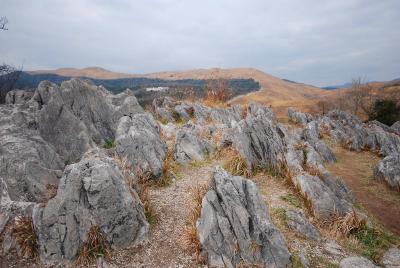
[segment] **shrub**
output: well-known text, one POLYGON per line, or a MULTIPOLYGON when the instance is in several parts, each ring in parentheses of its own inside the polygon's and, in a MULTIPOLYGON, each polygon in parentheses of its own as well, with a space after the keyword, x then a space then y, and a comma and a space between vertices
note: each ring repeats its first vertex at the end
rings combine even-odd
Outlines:
POLYGON ((397 121, 400 120, 400 106, 396 105, 395 101, 389 100, 379 100, 375 102, 372 113, 369 116, 369 120, 376 120, 389 126, 390 126, 397 121))
POLYGON ((230 88, 229 81, 225 79, 219 78, 221 79, 213 79, 209 80, 205 87, 206 89, 206 96, 203 102, 209 106, 221 105, 226 107, 227 103, 227 102, 232 95, 232 91, 230 88))
POLYGON ((14 238, 19 247, 20 252, 24 256, 32 258, 36 257, 38 253, 38 249, 37 236, 34 229, 32 218, 23 216, 19 216, 15 218, 14 223, 11 227, 11 234, 14 238))

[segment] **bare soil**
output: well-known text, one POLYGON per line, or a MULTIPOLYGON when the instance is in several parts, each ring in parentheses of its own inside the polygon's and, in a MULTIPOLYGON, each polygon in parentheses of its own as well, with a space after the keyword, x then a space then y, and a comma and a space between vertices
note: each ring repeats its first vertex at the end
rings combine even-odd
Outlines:
POLYGON ((342 177, 346 184, 352 192, 357 202, 364 210, 377 219, 389 230, 395 234, 400 235, 400 193, 390 189, 383 183, 375 180, 373 177, 373 170, 380 160, 378 156, 366 151, 358 152, 350 151, 337 145, 333 146, 330 146, 338 161, 335 164, 327 165, 327 169, 334 175, 342 177))
POLYGON ((181 176, 171 185, 167 187, 157 188, 150 189, 150 199, 156 211, 157 217, 157 221, 151 229, 150 239, 142 245, 113 252, 109 264, 121 267, 201 267, 196 263, 196 258, 187 248, 184 238, 184 230, 190 216, 192 207, 192 197, 191 192, 196 185, 207 183, 212 173, 214 165, 206 163, 196 167, 192 165, 186 167, 180 172, 181 176))

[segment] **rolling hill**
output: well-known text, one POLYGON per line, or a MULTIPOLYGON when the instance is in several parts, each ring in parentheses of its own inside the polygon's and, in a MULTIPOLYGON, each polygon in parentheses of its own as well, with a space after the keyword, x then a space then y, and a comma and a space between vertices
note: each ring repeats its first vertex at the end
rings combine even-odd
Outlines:
POLYGON ((231 79, 235 78, 246 79, 253 79, 260 83, 260 90, 236 97, 230 102, 243 104, 251 102, 256 102, 271 105, 280 116, 284 116, 287 108, 292 106, 302 110, 312 112, 317 101, 324 97, 331 95, 332 93, 314 86, 298 83, 294 83, 290 81, 281 79, 253 68, 242 68, 222 69, 218 68, 204 69, 198 69, 183 71, 161 72, 146 74, 129 74, 113 72, 99 67, 90 67, 81 69, 69 68, 65 68, 54 70, 43 70, 29 72, 32 74, 56 74, 61 76, 78 77, 85 77, 97 79, 103 79, 142 78, 169 80, 177 80, 194 79, 199 80, 217 78, 224 78, 231 79))

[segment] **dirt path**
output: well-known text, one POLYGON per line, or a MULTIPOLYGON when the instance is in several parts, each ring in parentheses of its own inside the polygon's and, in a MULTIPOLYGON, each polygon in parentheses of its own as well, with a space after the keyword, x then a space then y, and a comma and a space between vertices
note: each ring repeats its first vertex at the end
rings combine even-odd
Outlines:
POLYGON ((384 226, 395 234, 400 235, 400 193, 389 189, 382 183, 373 179, 373 169, 381 159, 369 152, 354 152, 344 149, 339 146, 330 146, 337 158, 337 163, 327 166, 328 170, 333 174, 342 177, 347 185, 352 191, 357 202, 370 214, 379 220, 384 226))
POLYGON ((184 168, 181 173, 181 177, 170 186, 161 188, 155 188, 151 190, 151 200, 156 211, 158 220, 152 229, 150 239, 142 245, 132 248, 113 252, 112 257, 109 263, 119 267, 198 267, 195 258, 187 251, 183 237, 184 229, 191 212, 191 191, 195 185, 206 183, 210 177, 215 164, 209 162, 206 166, 198 167, 189 166, 184 168))

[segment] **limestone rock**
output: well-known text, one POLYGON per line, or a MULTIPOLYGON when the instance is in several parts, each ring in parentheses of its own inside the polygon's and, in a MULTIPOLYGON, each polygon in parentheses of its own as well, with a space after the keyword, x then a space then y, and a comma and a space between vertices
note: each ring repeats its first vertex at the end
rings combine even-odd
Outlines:
POLYGON ((15 106, 0 106, 0 175, 7 185, 9 196, 12 201, 28 201, 41 202, 46 195, 46 184, 57 185, 65 164, 52 146, 42 139, 37 130, 37 123, 35 119, 35 114, 37 110, 33 107, 29 108, 23 108, 15 106))
POLYGON ((156 178, 160 177, 162 174, 164 160, 166 155, 167 147, 165 142, 160 139, 160 127, 150 114, 146 113, 141 113, 130 116, 125 116, 120 119, 116 133, 116 152, 122 159, 126 158, 133 169, 139 168, 142 172, 149 172, 156 178))
POLYGON ((185 103, 181 103, 181 104, 175 106, 173 112, 174 113, 179 116, 179 119, 185 122, 186 122, 192 119, 192 114, 191 116, 193 109, 192 111, 193 107, 190 105, 185 103))
POLYGON ((341 268, 356 268, 354 267, 361 268, 379 268, 369 260, 364 257, 348 257, 341 260, 339 266, 341 268))
POLYGON ((394 123, 391 127, 391 129, 395 132, 400 133, 400 121, 398 121, 394 123))
POLYGON ((209 191, 204 196, 202 204, 201 215, 197 222, 197 227, 199 239, 202 246, 202 254, 206 257, 209 266, 216 267, 236 267, 239 263, 256 264, 266 267, 287 267, 290 263, 290 255, 283 237, 279 230, 272 223, 266 206, 256 186, 252 181, 236 176, 232 176, 217 166, 214 172, 209 191))
POLYGON ((8 193, 7 185, 4 180, 0 176, 0 234, 3 232, 5 227, 9 223, 17 216, 31 216, 33 207, 34 207, 35 203, 31 202, 12 201, 8 193))
POLYGON ((239 105, 235 105, 233 106, 228 108, 222 109, 224 108, 218 108, 212 109, 210 115, 212 119, 216 122, 218 122, 226 125, 230 127, 231 127, 242 119, 241 116, 241 109, 239 105))
POLYGON ((17 90, 11 90, 6 94, 5 101, 6 104, 21 104, 25 103, 32 98, 32 97, 34 93, 33 91, 17 90))
POLYGON ((306 239, 313 240, 319 240, 320 238, 320 234, 318 230, 306 219, 304 215, 301 211, 290 210, 286 212, 287 220, 287 224, 289 228, 298 232, 303 235, 306 239))
POLYGON ((175 137, 177 130, 177 126, 174 124, 170 122, 166 125, 160 124, 161 130, 162 135, 168 140, 169 140, 175 137))
POLYGON ((119 120, 125 113, 129 115, 141 109, 134 96, 127 91, 116 96, 114 96, 104 88, 100 86, 96 86, 86 81, 78 79, 73 79, 64 82, 59 86, 46 81, 40 83, 33 98, 40 104, 40 110, 38 114, 38 128, 41 136, 56 149, 57 153, 62 157, 66 163, 72 163, 78 161, 83 154, 90 149, 102 144, 106 141, 115 139, 115 131, 119 120))
POLYGON ((378 163, 377 167, 374 170, 374 175, 375 179, 379 180, 386 183, 386 184, 392 188, 400 191, 400 154, 394 154, 386 157, 378 163))
POLYGON ((334 257, 344 257, 345 255, 345 253, 343 249, 336 241, 332 240, 330 240, 325 243, 323 248, 324 252, 334 257))
POLYGON ((260 109, 253 115, 249 115, 234 126, 232 135, 233 145, 245 159, 248 169, 252 170, 253 168, 258 166, 266 168, 280 169, 282 164, 285 160, 285 146, 284 133, 280 128, 275 121, 271 120, 269 113, 265 109, 260 109))
POLYGON ((398 248, 392 247, 394 248, 391 248, 384 253, 382 260, 382 262, 386 268, 399 268, 400 266, 400 251, 398 248))
POLYGON ((186 125, 176 133, 176 139, 174 151, 174 159, 181 164, 185 164, 192 161, 199 161, 204 159, 208 155, 214 151, 214 146, 209 142, 205 139, 201 138, 198 131, 196 131, 196 126, 190 125, 186 125))
POLYGON ((109 244, 114 248, 125 247, 138 242, 147 237, 149 227, 144 214, 143 207, 135 191, 128 188, 120 171, 112 159, 105 156, 98 152, 87 152, 80 162, 67 166, 58 188, 57 195, 44 206, 39 205, 35 206, 33 214, 33 222, 38 235, 38 241, 40 248, 40 256, 43 261, 51 263, 74 259, 85 242, 91 227, 96 226, 100 228, 109 244))
POLYGON ((172 111, 173 107, 177 104, 172 98, 168 97, 163 97, 159 98, 155 98, 152 103, 157 119, 158 118, 161 120, 168 122, 175 122, 175 119, 172 111))
POLYGON ((310 114, 298 112, 292 108, 288 108, 288 116, 290 121, 304 125, 313 120, 313 118, 310 114))
POLYGON ((351 211, 352 207, 351 200, 345 191, 341 189, 344 185, 333 178, 329 177, 322 179, 317 176, 313 176, 306 173, 302 173, 292 178, 293 182, 300 191, 302 195, 306 197, 311 202, 313 211, 316 216, 322 218, 328 218, 338 213, 343 215, 351 211), (325 179, 330 182, 325 182, 325 179))

